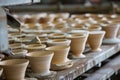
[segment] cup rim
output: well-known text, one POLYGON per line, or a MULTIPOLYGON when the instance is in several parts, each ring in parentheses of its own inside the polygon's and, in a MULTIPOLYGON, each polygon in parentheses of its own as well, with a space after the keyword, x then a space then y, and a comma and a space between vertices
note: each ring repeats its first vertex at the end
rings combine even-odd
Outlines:
POLYGON ((103 31, 89 31, 89 34, 105 34, 106 32, 102 30, 103 31))
POLYGON ((44 56, 45 57, 46 56, 54 55, 54 52, 53 51, 47 51, 47 50, 44 50, 44 51, 33 51, 33 52, 30 52, 28 54, 26 54, 26 57, 39 58, 44 56), (34 56, 30 54, 40 54, 40 56, 34 56), (43 54, 42 52, 44 52, 43 54), (41 53, 40 52, 41 52, 41 53), (42 54, 42 55, 41 55, 42 54))
POLYGON ((10 60, 6 60, 0 61, 0 66, 17 66, 22 65, 30 62, 29 61, 28 59, 8 59, 10 60), (10 64, 6 64, 13 61, 14 63, 10 64), (15 64, 17 65, 12 65, 15 64), (15 61, 16 62, 14 62, 14 61, 15 61))
POLYGON ((56 46, 52 46, 45 48, 45 50, 54 51, 65 50, 66 48, 70 48, 70 46, 64 45, 54 45, 56 46))
POLYGON ((33 45, 40 45, 38 44, 28 44, 30 45, 25 45, 25 48, 28 49, 41 49, 46 47, 46 45, 44 44, 39 44, 41 45, 36 47, 33 45))

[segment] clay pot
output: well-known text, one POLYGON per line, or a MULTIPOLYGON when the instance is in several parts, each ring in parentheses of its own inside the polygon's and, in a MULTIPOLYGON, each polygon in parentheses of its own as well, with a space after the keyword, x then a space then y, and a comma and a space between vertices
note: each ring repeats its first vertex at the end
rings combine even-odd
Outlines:
POLYGON ((107 25, 102 27, 102 31, 103 30, 106 32, 105 37, 107 39, 116 38, 118 32, 119 26, 118 24, 107 24, 107 25))
POLYGON ((6 80, 24 80, 25 76, 25 72, 29 62, 29 60, 25 59, 13 59, 9 60, 5 60, 0 62, 0 66, 3 67, 6 80))
POLYGON ((72 34, 67 38, 71 39, 71 44, 70 45, 72 53, 72 57, 75 58, 84 58, 85 56, 83 54, 84 48, 85 50, 85 45, 87 40, 88 34, 87 35, 82 33, 81 34, 79 33, 74 33, 72 34))
POLYGON ((47 43, 48 46, 61 45, 65 45, 69 46, 71 42, 71 40, 65 39, 54 39, 52 40, 48 40, 47 43))
POLYGON ((92 51, 101 51, 100 47, 101 47, 102 42, 105 34, 105 31, 91 31, 89 34, 88 38, 88 42, 90 46, 92 51))
POLYGON ((113 21, 114 24, 118 24, 119 28, 118 30, 117 37, 120 37, 120 20, 118 19, 117 19, 113 21))
POLYGON ((50 73, 50 66, 52 58, 54 54, 53 52, 49 51, 34 51, 36 52, 31 52, 27 54, 27 57, 30 61, 31 68, 34 73, 38 73, 43 76, 49 75, 50 73))
POLYGON ((50 46, 52 47, 47 47, 46 50, 53 51, 54 53, 54 55, 51 63, 54 64, 63 64, 69 59, 67 59, 70 48, 70 46, 50 46))
POLYGON ((47 47, 46 46, 45 44, 28 44, 30 45, 26 45, 25 48, 26 49, 30 52, 34 51, 38 51, 43 50, 47 47))

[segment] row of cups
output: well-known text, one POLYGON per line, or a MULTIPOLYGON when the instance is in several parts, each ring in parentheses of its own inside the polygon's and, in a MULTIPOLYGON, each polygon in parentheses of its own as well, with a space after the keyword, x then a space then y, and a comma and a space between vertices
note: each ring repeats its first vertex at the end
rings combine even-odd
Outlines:
POLYGON ((39 44, 33 44, 35 45, 31 44, 22 46, 21 43, 17 44, 13 44, 9 46, 13 49, 18 47, 22 47, 26 49, 28 49, 28 51, 31 51, 35 49, 36 47, 36 51, 38 49, 44 49, 49 46, 60 45, 65 45, 70 46, 70 51, 72 51, 73 55, 78 56, 82 55, 80 54, 83 53, 84 50, 87 43, 88 45, 88 42, 92 51, 97 51, 101 50, 99 49, 102 43, 103 37, 104 39, 105 31, 89 31, 91 32, 85 31, 80 31, 82 32, 73 33, 75 32, 68 34, 65 38, 65 35, 60 33, 50 34, 54 37, 49 37, 49 38, 46 42, 46 44, 40 44, 40 46, 38 41, 37 43, 39 44))
MULTIPOLYGON (((105 31, 94 31, 90 32, 86 32, 79 34, 81 33, 73 33, 69 36, 67 37, 71 40, 60 39, 58 40, 54 40, 55 43, 49 42, 49 47, 46 47, 45 50, 37 50, 31 51, 25 55, 27 59, 12 59, 0 61, 0 65, 3 69, 5 74, 6 80, 24 80, 25 78, 25 73, 29 63, 30 61, 30 67, 33 73, 37 73, 42 76, 46 76, 51 74, 51 70, 49 69, 55 70, 59 70, 71 67, 73 66, 73 64, 72 60, 69 59, 68 56, 70 49, 72 52, 73 58, 80 58, 85 48, 86 42, 88 42, 93 50, 97 51, 101 49, 100 48, 102 42, 103 36, 104 38, 105 31), (64 42, 62 44, 61 41, 63 41, 64 42), (89 37, 88 35, 89 33, 89 37), (65 40, 65 43, 64 41, 65 40)), ((34 46, 28 47, 27 46, 28 50, 33 49, 35 49, 36 43, 34 46)), ((40 44, 36 44, 39 45, 40 47, 40 44)), ((33 45, 32 43, 31 45, 33 45)), ((18 53, 17 51, 16 53, 18 53)))

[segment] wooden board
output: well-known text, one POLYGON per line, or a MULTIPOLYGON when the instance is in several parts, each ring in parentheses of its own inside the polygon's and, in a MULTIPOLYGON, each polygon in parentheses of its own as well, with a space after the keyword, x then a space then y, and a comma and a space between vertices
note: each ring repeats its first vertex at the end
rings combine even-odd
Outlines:
MULTIPOLYGON (((102 50, 101 52, 93 52, 89 51, 84 53, 86 56, 86 58, 76 59, 71 59, 73 62, 73 66, 70 68, 64 70, 58 71, 56 71, 57 73, 55 76, 51 77, 48 79, 46 80, 72 80, 79 76, 93 67, 101 62, 115 54, 120 50, 120 46, 117 44, 113 45, 103 45, 101 46, 102 50)), ((98 75, 96 74, 96 76, 102 76, 98 74, 98 75)), ((47 79, 42 79, 45 80, 47 79)))
POLYGON ((73 67, 70 68, 65 70, 59 71, 57 73, 57 80, 62 80, 66 79, 64 80, 72 79, 70 80, 74 79, 82 74, 93 67, 94 66, 99 63, 106 59, 115 54, 119 51, 120 48, 119 45, 104 45, 100 48, 102 48, 102 51, 100 52, 89 52, 85 54, 86 56, 86 58, 84 59, 80 59, 74 60, 73 59, 74 63, 73 67))

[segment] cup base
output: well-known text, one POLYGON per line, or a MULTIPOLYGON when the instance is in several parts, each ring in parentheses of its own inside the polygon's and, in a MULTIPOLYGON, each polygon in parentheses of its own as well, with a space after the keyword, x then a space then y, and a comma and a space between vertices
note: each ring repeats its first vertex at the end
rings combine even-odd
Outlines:
POLYGON ((113 44, 120 43, 120 39, 118 38, 111 38, 109 39, 103 39, 103 44, 113 44))
POLYGON ((99 49, 90 50, 94 52, 97 51, 102 51, 102 49, 98 48, 99 49))
POLYGON ((71 57, 74 59, 83 58, 87 57, 83 54, 82 54, 78 56, 72 54, 71 57))
POLYGON ((69 68, 73 66, 73 61, 68 59, 65 63, 61 64, 52 64, 51 66, 51 70, 63 70, 69 68))

